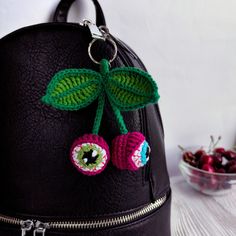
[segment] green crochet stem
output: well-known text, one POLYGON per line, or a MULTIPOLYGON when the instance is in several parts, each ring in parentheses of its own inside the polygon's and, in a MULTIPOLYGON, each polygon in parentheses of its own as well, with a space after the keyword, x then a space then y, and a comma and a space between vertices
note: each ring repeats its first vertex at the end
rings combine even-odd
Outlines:
MULTIPOLYGON (((121 134, 125 134, 129 132, 128 131, 125 124, 123 117, 120 111, 115 104, 114 104, 108 99, 114 112, 116 118, 118 122, 119 127, 121 134)), ((108 60, 104 59, 102 59, 100 63, 100 72, 103 76, 103 81, 102 81, 105 86, 106 82, 106 74, 110 72, 109 71, 110 65, 108 60)))
POLYGON ((103 76, 107 76, 106 75, 109 71, 110 65, 109 61, 105 59, 102 59, 100 63, 100 72, 103 76))
POLYGON ((114 104, 110 102, 112 108, 116 117, 120 130, 121 134, 127 134, 128 132, 127 128, 122 115, 120 111, 114 104))
POLYGON ((96 116, 94 122, 92 133, 98 135, 100 127, 103 114, 105 102, 105 97, 103 92, 100 97, 99 95, 98 102, 98 107, 96 112, 96 116))

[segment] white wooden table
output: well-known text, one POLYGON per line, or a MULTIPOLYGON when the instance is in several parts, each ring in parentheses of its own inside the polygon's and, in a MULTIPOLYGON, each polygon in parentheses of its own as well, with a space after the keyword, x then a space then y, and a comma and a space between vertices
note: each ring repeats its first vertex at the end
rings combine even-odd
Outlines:
POLYGON ((171 178, 171 182, 173 194, 172 203, 172 236, 236 236, 236 192, 231 193, 225 196, 216 196, 218 197, 204 195, 196 191, 189 186, 181 176, 171 178))

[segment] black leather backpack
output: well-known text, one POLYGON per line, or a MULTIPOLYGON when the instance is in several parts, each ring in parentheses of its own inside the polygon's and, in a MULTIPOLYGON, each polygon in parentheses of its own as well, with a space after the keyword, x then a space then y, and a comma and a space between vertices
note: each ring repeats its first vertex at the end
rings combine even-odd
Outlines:
MULTIPOLYGON (((62 111, 46 105, 41 100, 51 79, 58 71, 68 68, 87 68, 98 72, 99 66, 92 62, 88 54, 88 45, 92 41, 91 30, 87 25, 66 22, 68 11, 74 0, 61 0, 54 16, 54 22, 30 26, 18 30, 0 39, 1 103, 1 138, 0 183, 1 187, 0 202, 0 236, 25 236, 29 235, 40 236, 60 235, 97 236, 139 236, 170 236, 170 212, 171 194, 165 158, 164 135, 158 104, 152 105, 139 109, 122 113, 126 124, 129 131, 138 131, 144 134, 151 148, 150 158, 146 165, 135 171, 117 169, 110 161, 102 173, 92 176, 88 176, 78 172, 67 158, 71 145, 78 134, 84 134, 91 130, 97 106, 96 102, 78 111, 62 111)), ((126 66, 135 67, 145 70, 143 63, 139 58, 127 45, 117 38, 110 36, 117 46, 117 56, 111 64, 111 68, 126 66)), ((120 133, 110 105, 105 107, 100 133, 110 147, 112 139, 120 133)), ((114 51, 111 44, 98 42, 92 52, 95 58, 112 57, 114 51)), ((103 26, 101 31, 105 31, 105 21, 102 10, 97 0, 93 0, 96 8, 97 26, 103 26)), ((95 30, 92 34, 96 35, 96 26, 92 25, 95 30)))

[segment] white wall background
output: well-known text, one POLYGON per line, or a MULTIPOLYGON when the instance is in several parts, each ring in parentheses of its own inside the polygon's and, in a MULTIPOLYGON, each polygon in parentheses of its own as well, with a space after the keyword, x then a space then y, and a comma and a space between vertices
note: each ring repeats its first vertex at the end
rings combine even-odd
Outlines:
MULTIPOLYGON (((168 166, 171 175, 178 174, 177 167, 179 155, 177 144, 188 146, 208 144, 210 134, 223 136, 222 145, 230 148, 236 143, 236 0, 147 0, 100 0, 106 16, 107 22, 111 32, 129 44, 143 60, 149 71, 158 82, 161 96, 160 106, 164 122, 166 137, 166 147, 168 166)), ((16 29, 24 26, 48 21, 51 17, 58 0, 42 0, 38 1, 26 0, 0 0, 0 37, 16 29)), ((70 13, 70 21, 78 21, 84 18, 94 19, 94 10, 91 1, 80 0, 76 2, 70 13)))

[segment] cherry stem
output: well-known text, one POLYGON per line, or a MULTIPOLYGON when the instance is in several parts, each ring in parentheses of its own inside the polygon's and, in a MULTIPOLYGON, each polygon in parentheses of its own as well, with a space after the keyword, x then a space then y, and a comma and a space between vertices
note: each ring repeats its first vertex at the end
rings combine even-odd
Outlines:
POLYGON ((185 151, 187 150, 180 145, 178 145, 178 147, 181 151, 185 151))
POLYGON ((110 64, 108 60, 104 59, 102 59, 100 63, 100 73, 104 76, 109 72, 110 64))
MULTIPOLYGON (((122 115, 120 111, 115 104, 111 101, 110 100, 108 96, 108 99, 114 112, 116 119, 117 119, 121 134, 125 134, 129 132, 128 131, 122 115)), ((108 60, 104 59, 102 59, 100 63, 100 73, 104 76, 102 77, 106 77, 106 76, 109 71, 110 64, 108 60)), ((95 131, 97 131, 96 129, 95 131)), ((103 105, 104 107, 104 104, 103 105)))
POLYGON ((221 137, 220 135, 215 143, 215 139, 214 139, 213 135, 210 136, 211 141, 209 145, 208 152, 209 153, 211 153, 215 148, 218 144, 221 139, 221 137))
POLYGON ((127 128, 122 115, 119 109, 110 101, 111 106, 114 112, 116 118, 118 122, 121 134, 127 134, 128 132, 127 128))
MULTIPOLYGON (((105 102, 105 92, 103 88, 98 99, 98 105, 95 118, 93 127, 92 132, 94 134, 98 135, 101 124, 101 122, 104 110, 105 102)), ((109 63, 106 59, 102 59, 100 63, 100 71, 103 76, 107 73, 109 72, 109 63)))
POLYGON ((221 136, 219 136, 217 140, 214 144, 212 148, 213 149, 216 147, 221 139, 221 136))
POLYGON ((210 140, 210 142, 207 153, 210 153, 212 150, 212 146, 214 143, 214 138, 212 134, 210 137, 211 142, 210 140))
POLYGON ((92 133, 98 135, 99 130, 101 125, 101 122, 103 114, 105 102, 105 99, 104 92, 102 92, 98 99, 98 105, 95 118, 93 128, 92 133))

